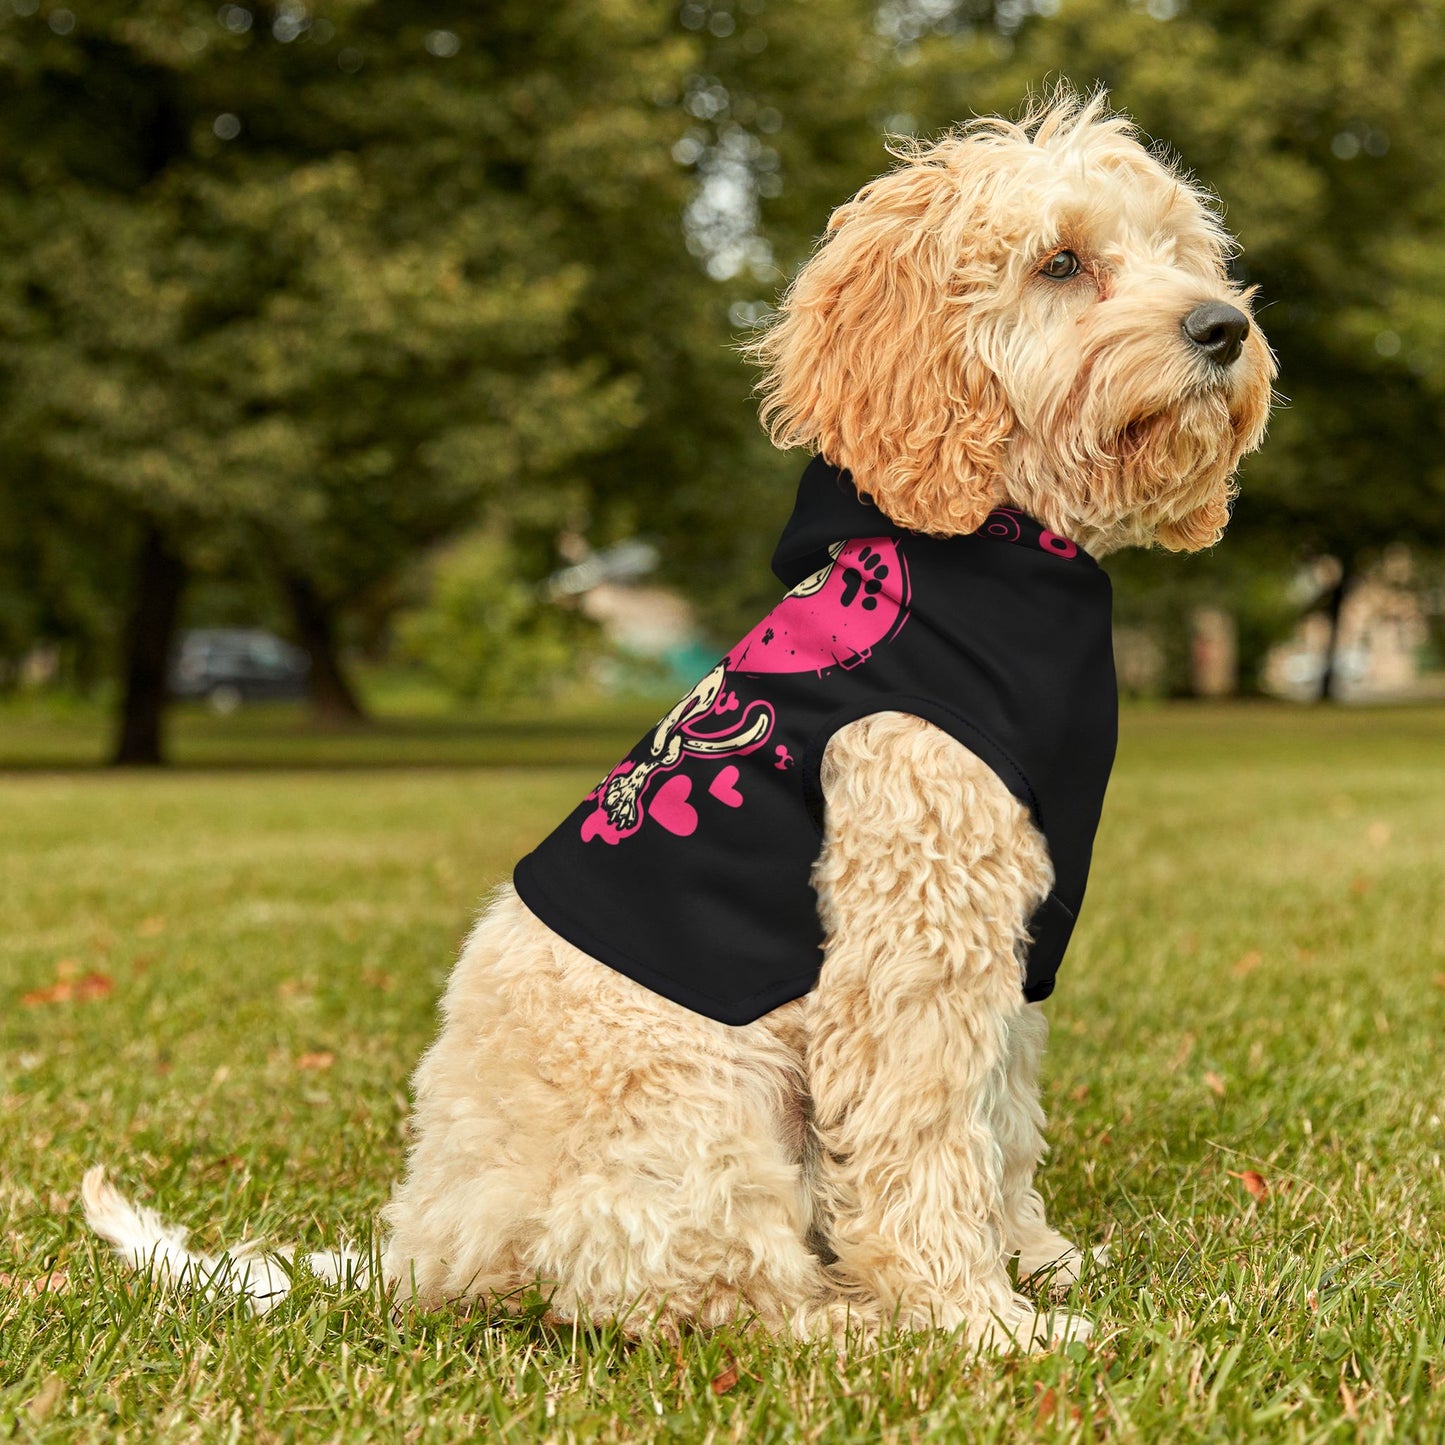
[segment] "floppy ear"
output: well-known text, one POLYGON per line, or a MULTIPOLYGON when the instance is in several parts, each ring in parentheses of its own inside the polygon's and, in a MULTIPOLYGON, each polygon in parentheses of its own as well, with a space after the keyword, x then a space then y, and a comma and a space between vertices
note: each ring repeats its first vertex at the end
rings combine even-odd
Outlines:
POLYGON ((871 183, 833 215, 826 238, 793 280, 774 322, 747 350, 764 367, 762 416, 775 446, 808 446, 852 473, 856 484, 898 525, 926 533, 957 534, 975 531, 1002 497, 1002 458, 1014 422, 998 380, 980 359, 971 300, 958 281, 962 262, 958 229, 962 176, 934 157, 956 159, 967 143, 953 140, 871 183))

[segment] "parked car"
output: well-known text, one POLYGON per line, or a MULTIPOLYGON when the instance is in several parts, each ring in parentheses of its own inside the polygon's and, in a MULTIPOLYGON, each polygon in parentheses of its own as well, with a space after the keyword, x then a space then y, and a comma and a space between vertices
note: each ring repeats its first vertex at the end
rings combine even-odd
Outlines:
POLYGON ((169 684, 172 696, 183 699, 205 699, 218 713, 234 712, 243 702, 301 698, 307 694, 310 664, 307 654, 301 649, 262 629, 196 629, 183 634, 171 666, 169 684))

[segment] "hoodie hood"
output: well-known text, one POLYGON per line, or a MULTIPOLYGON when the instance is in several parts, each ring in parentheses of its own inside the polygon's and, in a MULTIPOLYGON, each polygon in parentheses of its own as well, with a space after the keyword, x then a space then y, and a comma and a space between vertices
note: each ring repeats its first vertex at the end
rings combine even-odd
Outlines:
MULTIPOLYGON (((870 498, 858 491, 851 473, 818 456, 809 463, 800 480, 792 514, 784 528, 772 559, 772 571, 790 589, 830 561, 829 547, 840 541, 879 537, 905 537, 914 535, 891 521, 870 498)), ((1034 519, 1016 508, 1000 507, 991 512, 974 537, 1022 545, 1098 566, 1080 546, 1047 530, 1034 519)))

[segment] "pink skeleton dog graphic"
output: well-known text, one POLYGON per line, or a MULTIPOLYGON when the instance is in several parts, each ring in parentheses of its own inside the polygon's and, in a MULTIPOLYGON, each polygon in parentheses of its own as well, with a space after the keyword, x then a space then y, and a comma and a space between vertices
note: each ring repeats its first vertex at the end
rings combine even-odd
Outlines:
MULTIPOLYGON (((859 667, 900 629, 908 615, 909 588, 906 564, 895 540, 879 538, 833 544, 830 561, 795 587, 661 721, 637 751, 613 770, 587 798, 596 805, 581 824, 581 838, 615 844, 636 833, 648 817, 677 837, 695 833, 699 817, 692 798, 694 779, 685 764, 743 757, 764 748, 775 731, 776 715, 772 702, 760 697, 741 704, 732 684, 735 678, 859 667)), ((726 807, 737 808, 745 802, 740 771, 731 761, 712 775, 706 793, 726 807)), ((783 744, 770 753, 772 767, 786 771, 798 762, 783 744)))

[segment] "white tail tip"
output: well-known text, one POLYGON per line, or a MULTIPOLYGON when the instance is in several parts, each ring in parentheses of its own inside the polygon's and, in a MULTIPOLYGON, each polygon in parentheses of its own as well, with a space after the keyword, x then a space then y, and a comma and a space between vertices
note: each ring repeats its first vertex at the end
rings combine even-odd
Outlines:
MULTIPOLYGON (((255 1314, 265 1314, 289 1293, 291 1249, 267 1253, 253 1243, 214 1257, 194 1253, 186 1248, 188 1230, 168 1223, 150 1208, 132 1204, 107 1179, 104 1165, 96 1165, 86 1172, 80 1189, 84 1214, 89 1227, 110 1245, 129 1266, 169 1285, 200 1289, 207 1298, 225 1295, 243 1296, 255 1314)), ((368 1262, 353 1251, 344 1249, 307 1255, 309 1268, 327 1282, 364 1284, 369 1274, 368 1262)))

